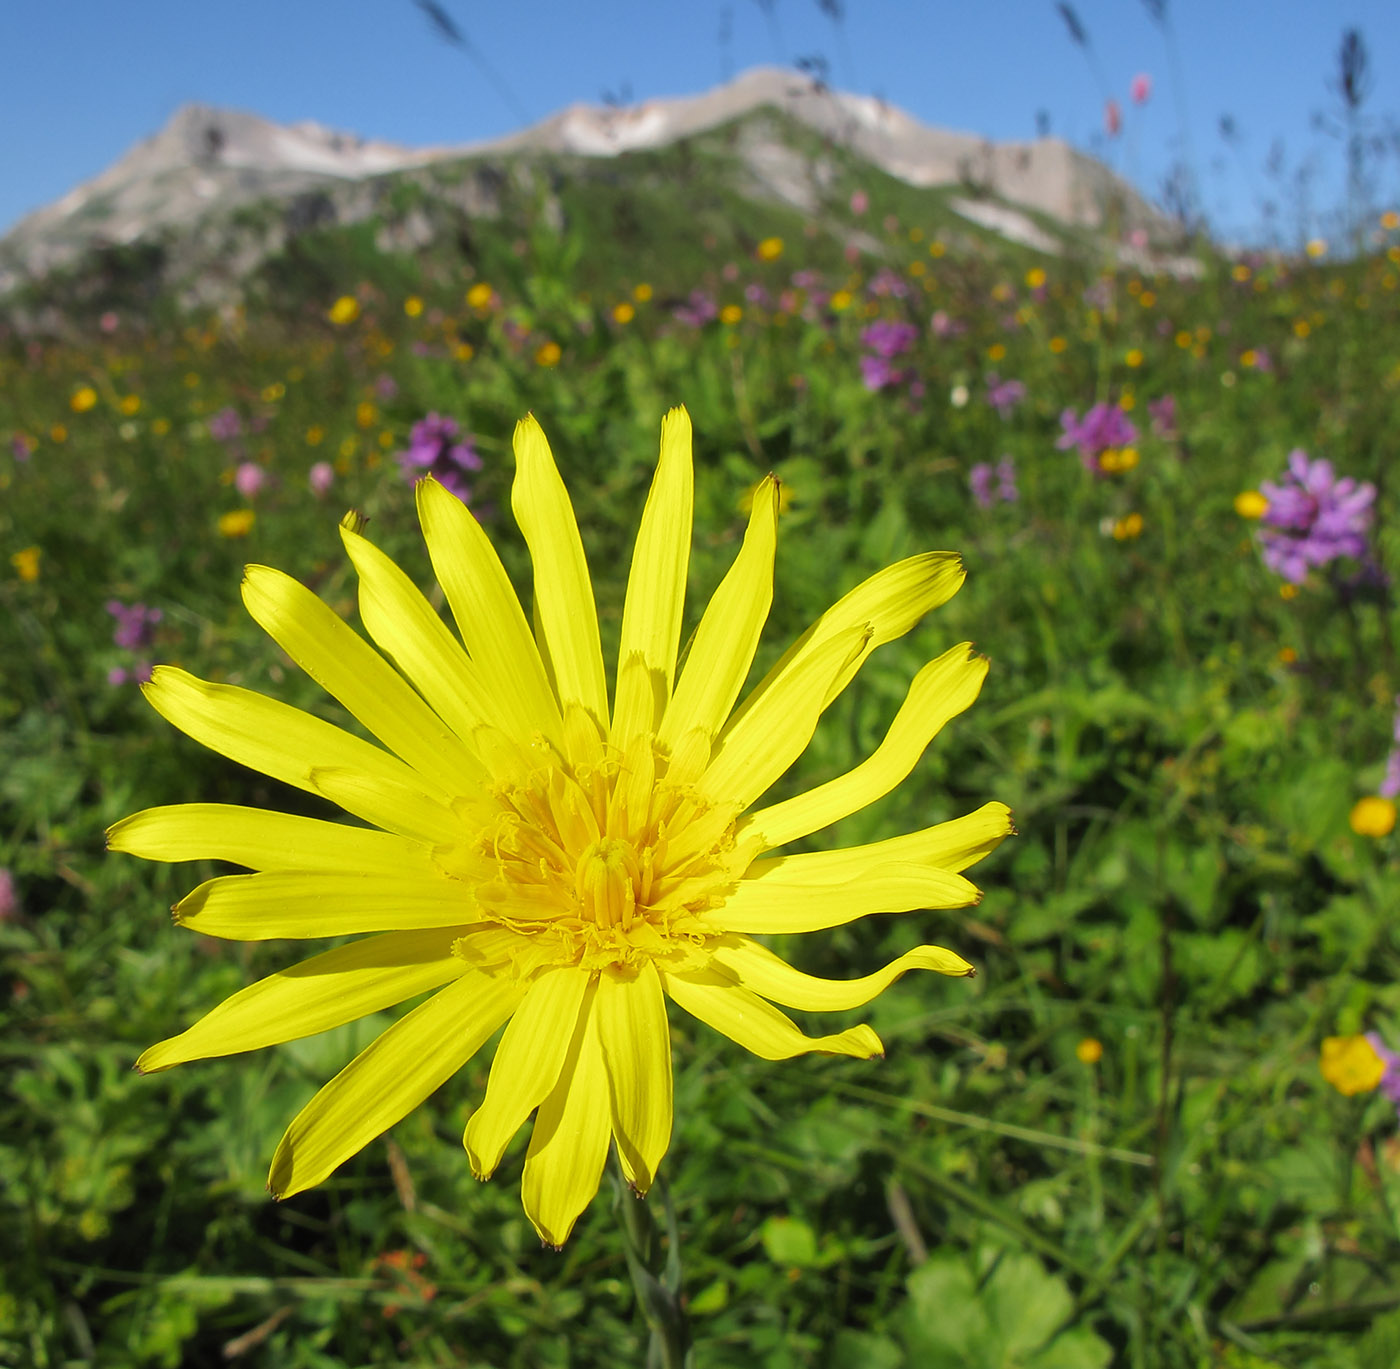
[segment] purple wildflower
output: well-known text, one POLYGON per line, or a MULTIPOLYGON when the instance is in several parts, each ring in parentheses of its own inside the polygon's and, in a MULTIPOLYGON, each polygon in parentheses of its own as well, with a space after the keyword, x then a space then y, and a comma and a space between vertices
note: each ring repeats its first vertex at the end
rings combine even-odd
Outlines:
POLYGON ((1400 796, 1400 695, 1395 698, 1396 713, 1393 724, 1392 738, 1393 744, 1387 759, 1386 774, 1377 792, 1381 797, 1393 799, 1400 796))
POLYGON ((817 272, 809 269, 802 269, 792 273, 791 284, 794 288, 801 290, 809 290, 817 286, 820 282, 820 278, 817 272))
POLYGON ((930 325, 931 330, 938 338, 947 338, 957 336, 965 331, 965 325, 959 321, 954 319, 944 310, 939 309, 931 316, 930 325))
POLYGON ((32 440, 24 432, 16 432, 12 438, 11 447, 14 459, 19 462, 27 462, 32 454, 34 447, 32 440))
POLYGON ((242 434, 242 424, 238 411, 229 405, 210 417, 207 424, 208 432, 215 440, 226 443, 234 440, 242 434))
POLYGON ((757 308, 767 308, 771 302, 771 296, 765 287, 760 283, 752 282, 745 287, 744 293, 745 301, 757 308))
POLYGON ((392 401, 398 395, 399 389, 398 383, 393 376, 387 373, 381 373, 374 382, 374 390, 377 398, 382 402, 392 401))
POLYGON ((162 621, 162 611, 139 603, 128 606, 113 598, 105 606, 107 611, 117 621, 113 637, 114 644, 124 649, 134 651, 148 647, 153 641, 155 627, 162 621))
POLYGON ((466 503, 470 498, 470 488, 463 477, 466 471, 479 471, 482 467, 482 460, 473 447, 470 436, 458 442, 459 424, 451 417, 430 413, 412 427, 409 448, 396 455, 406 478, 415 479, 421 475, 432 475, 450 492, 466 503))
POLYGON ((908 351, 918 337, 918 330, 914 325, 893 320, 879 320, 862 331, 860 344, 868 350, 859 360, 863 383, 867 390, 876 391, 894 386, 913 379, 913 370, 895 367, 892 363, 895 358, 908 351))
POLYGON ((1177 404, 1173 395, 1168 394, 1148 403, 1147 408, 1154 435, 1164 440, 1173 440, 1177 435, 1177 404))
POLYGON ((1137 429, 1118 406, 1100 403, 1093 406, 1080 421, 1074 409, 1065 409, 1060 416, 1063 432, 1055 445, 1061 450, 1077 447, 1085 468, 1096 474, 1101 473, 1100 458, 1103 452, 1132 445, 1137 440, 1137 429))
POLYGON ((1384 1072, 1379 1087, 1388 1099, 1400 1109, 1400 1056, 1386 1047, 1378 1033, 1367 1032, 1365 1038, 1384 1065, 1384 1072))
POLYGON ((1006 420, 1024 398, 1026 393, 1025 385, 1017 379, 1002 381, 996 373, 990 373, 987 377, 988 390, 987 401, 997 412, 1000 418, 1006 420))
POLYGON ((243 461, 237 468, 234 475, 234 486, 245 500, 250 500, 265 487, 268 481, 267 473, 263 467, 252 461, 243 461))
POLYGON ((308 473, 308 484, 313 493, 319 497, 327 493, 334 482, 335 476, 334 469, 330 463, 325 461, 320 461, 313 464, 308 473))
POLYGON ((1288 469, 1279 482, 1262 482, 1260 488, 1269 505, 1261 520, 1259 536, 1263 561, 1286 581, 1301 584, 1311 567, 1320 567, 1344 555, 1359 561, 1366 558, 1367 538, 1376 491, 1369 482, 1358 483, 1349 476, 1338 480, 1329 461, 1320 458, 1312 462, 1301 448, 1289 454, 1288 469))
POLYGON ((867 286, 868 293, 873 296, 905 299, 912 293, 908 282, 891 268, 883 267, 876 273, 867 286))
POLYGON ((718 307, 712 295, 701 289, 692 290, 687 303, 676 308, 673 312, 673 317, 679 322, 689 327, 698 329, 715 319, 718 314, 718 307))
POLYGON ((995 466, 988 462, 980 462, 969 471, 969 484, 975 500, 982 509, 990 509, 998 502, 1017 502, 1019 495, 1015 480, 1015 468, 1013 459, 1008 455, 1003 455, 995 466))

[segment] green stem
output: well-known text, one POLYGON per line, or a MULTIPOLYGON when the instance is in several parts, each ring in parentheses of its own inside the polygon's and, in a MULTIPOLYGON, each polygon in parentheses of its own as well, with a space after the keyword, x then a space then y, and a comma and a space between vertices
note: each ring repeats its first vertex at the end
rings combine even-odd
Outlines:
POLYGON ((654 1188, 661 1205, 667 1240, 663 1245, 662 1236, 648 1203, 633 1191, 623 1175, 615 1150, 609 1160, 614 1189, 613 1208, 622 1231, 627 1264, 638 1304, 651 1330, 646 1361, 647 1369, 688 1369, 692 1366, 690 1332, 681 1292, 682 1276, 679 1234, 668 1189, 659 1177, 654 1188))

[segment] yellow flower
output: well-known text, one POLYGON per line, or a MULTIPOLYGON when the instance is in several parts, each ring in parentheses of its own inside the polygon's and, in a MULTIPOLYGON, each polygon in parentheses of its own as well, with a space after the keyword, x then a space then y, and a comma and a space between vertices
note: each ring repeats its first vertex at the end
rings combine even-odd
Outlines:
POLYGON ((121 413, 130 416, 137 414, 140 410, 142 402, 139 396, 135 394, 129 394, 122 397, 118 406, 121 413))
POLYGON ((1078 1060, 1085 1065, 1095 1065, 1101 1060, 1103 1053, 1102 1043, 1097 1038, 1087 1037, 1078 1042, 1075 1049, 1075 1053, 1078 1060))
POLYGON ((1139 298, 1139 303, 1141 307, 1145 309, 1153 307, 1156 301, 1156 296, 1154 292, 1150 290, 1144 290, 1139 298))
POLYGON ((1257 490, 1246 490, 1236 495, 1233 502, 1234 511, 1241 517, 1252 520, 1261 518, 1267 511, 1269 507, 1268 499, 1257 490))
POLYGON ((1286 601, 1290 601, 1296 598, 1300 592, 1298 585, 1290 582, 1285 582, 1279 586, 1279 596, 1286 601))
POLYGON ((1122 541, 1135 539, 1142 533, 1144 522, 1141 514, 1136 511, 1114 521, 1112 528, 1112 535, 1115 540, 1122 541))
POLYGON ((37 546, 29 546, 11 555, 10 562, 21 580, 31 584, 39 578, 41 554, 41 548, 37 546))
POLYGON ((376 407, 371 401, 363 400, 357 404, 355 412, 356 426, 363 430, 371 427, 375 424, 378 414, 376 407))
POLYGON ((469 307, 477 311, 486 310, 491 305, 494 294, 491 286, 484 282, 477 282, 466 292, 465 299, 469 307))
POLYGON ((1400 214, 1393 210, 1387 210, 1381 216, 1380 221, 1382 228, 1388 231, 1393 231, 1400 227, 1400 214))
POLYGON ((1030 289, 1038 289, 1043 287, 1047 280, 1047 272, 1042 268, 1036 267, 1026 271, 1025 282, 1030 289))
POLYGON ((784 240, 780 237, 773 236, 764 239, 757 245, 756 254, 761 261, 768 262, 776 260, 782 255, 784 248, 784 240))
POLYGON ((1309 335, 1311 331, 1311 326, 1308 320, 1299 318, 1293 324, 1293 331, 1296 337, 1300 339, 1306 339, 1309 335))
POLYGON ((405 299, 403 309, 406 316, 410 318, 418 318, 424 311, 424 302, 420 297, 413 295, 405 299))
POLYGON ((629 302, 623 301, 614 306, 612 310, 612 318, 618 325, 625 325, 631 322, 635 316, 635 307, 629 302))
POLYGON ((68 434, 66 426, 61 423, 54 423, 49 430, 49 438, 55 443, 60 444, 66 441, 68 434))
POLYGON ((727 304, 720 311, 720 321, 727 325, 734 325, 741 321, 743 317, 742 307, 736 304, 727 304))
POLYGON ((69 401, 71 410, 75 413, 83 413, 92 409, 98 403, 98 394, 92 386, 83 386, 73 393, 69 401))
POLYGON ((648 283, 643 282, 636 285, 632 290, 633 298, 639 303, 644 303, 649 301, 653 296, 653 287, 648 283))
POLYGON ((1144 354, 1142 350, 1138 348, 1133 348, 1128 350, 1125 356, 1125 362, 1128 367, 1136 369, 1142 366, 1144 358, 1144 354))
POLYGON ((166 418, 163 417, 155 419, 152 423, 151 428, 152 433, 158 436, 163 436, 169 433, 171 426, 170 420, 166 418))
POLYGON ((474 349, 471 343, 465 341, 461 341, 456 344, 453 350, 454 358, 458 361, 464 363, 470 361, 474 355, 474 349))
POLYGON ((1396 826, 1397 808, 1393 800, 1378 796, 1367 796, 1359 800, 1352 809, 1349 818, 1350 828, 1358 835, 1378 838, 1388 836, 1396 826))
POLYGON ((553 341, 546 341, 536 351, 534 357, 536 364, 541 367, 548 368, 557 365, 561 358, 562 352, 559 344, 553 341))
POLYGON ((286 386, 280 380, 269 384, 262 389, 260 393, 262 400, 266 403, 272 403, 280 401, 286 395, 286 386))
POLYGON ((945 244, 940 241, 936 240, 931 242, 928 248, 928 252, 931 257, 940 258, 945 254, 946 250, 945 244))
POLYGON ((321 444, 325 437, 325 431, 323 427, 313 424, 306 429, 305 438, 307 445, 315 447, 321 444))
POLYGON ((232 940, 360 937, 244 989, 182 1033, 147 1050, 137 1064, 145 1072, 305 1037, 430 993, 331 1080, 295 1118, 272 1160, 269 1188, 280 1197, 312 1187, 428 1097, 504 1025, 484 1096, 463 1135, 473 1172, 486 1179, 533 1111, 521 1190, 525 1211, 545 1242, 560 1246, 597 1190, 610 1141, 632 1186, 649 1190, 672 1136, 672 1076, 667 1001, 767 1060, 818 1051, 869 1059, 883 1049, 868 1025, 809 1038, 774 1003, 807 1011, 844 1011, 864 1004, 911 969, 966 976, 973 968, 955 952, 921 945, 863 978, 830 982, 796 971, 754 938, 839 927, 867 914, 975 904, 979 892, 961 873, 1013 831, 1002 803, 908 835, 839 851, 765 856, 860 810, 898 785, 943 724, 974 702, 988 664, 962 643, 917 673, 884 741, 862 765, 803 794, 749 811, 802 754, 825 711, 877 647, 901 636, 958 590, 965 575, 955 553, 922 553, 869 578, 815 621, 735 710, 772 598, 778 489, 765 480, 737 556, 695 629, 684 668, 677 673, 694 504, 690 420, 679 408, 662 425, 660 460, 641 521, 621 618, 618 674, 610 700, 591 581, 573 509, 543 433, 532 417, 516 426, 513 508, 534 562, 534 631, 487 537, 466 506, 429 478, 416 487, 425 542, 462 643, 399 567, 362 535, 363 519, 347 515, 340 534, 360 580, 361 619, 381 654, 292 576, 250 565, 241 588, 250 615, 383 746, 257 693, 159 666, 144 692, 162 716, 214 751, 343 807, 366 827, 219 803, 155 807, 121 821, 107 834, 110 848, 158 860, 226 859, 258 872, 210 879, 176 906, 177 924, 232 940))
POLYGON ((833 292, 829 302, 831 309, 835 312, 843 312, 851 306, 853 299, 852 293, 844 288, 833 292))
POLYGON ((1327 253, 1328 245, 1324 239, 1314 238, 1308 241, 1305 248, 1308 258, 1319 259, 1327 253))
POLYGON ((343 326, 354 322, 360 315, 360 306, 358 301, 355 297, 348 295, 343 295, 334 302, 327 314, 329 321, 338 326, 343 326))
POLYGON ((1109 473, 1119 473, 1132 470, 1139 464, 1140 454, 1137 448, 1131 446, 1118 449, 1107 449, 1099 455, 1099 469, 1109 473))
POLYGON ((217 524, 219 535, 227 539, 235 539, 247 536, 253 527, 255 520, 255 513, 251 508, 225 512, 219 518, 217 524))
POLYGON ((1380 1084, 1385 1072, 1384 1062, 1363 1035, 1324 1038, 1321 1047, 1319 1065, 1324 1080, 1345 1096, 1352 1096, 1373 1090, 1380 1084))
POLYGON ((1232 269, 1232 276, 1235 281, 1243 283, 1249 281, 1252 275, 1251 269, 1247 264, 1241 263, 1237 263, 1232 269))
POLYGON ((1286 666, 1291 665, 1296 663, 1298 659, 1298 654, 1296 650, 1290 646, 1286 646, 1279 649, 1277 656, 1279 663, 1286 666))
POLYGON ((994 362, 1002 360, 1006 354, 1006 347, 1000 343, 995 343, 988 347, 986 354, 989 360, 994 362))
POLYGON ((1067 347, 1067 340, 1062 336, 1057 335, 1051 337, 1048 342, 1048 346, 1050 351, 1055 354, 1063 353, 1067 347))

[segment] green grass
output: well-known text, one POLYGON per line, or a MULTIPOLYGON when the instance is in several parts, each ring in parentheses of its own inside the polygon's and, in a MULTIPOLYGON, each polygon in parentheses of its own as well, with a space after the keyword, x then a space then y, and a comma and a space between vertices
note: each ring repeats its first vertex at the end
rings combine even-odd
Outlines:
POLYGON ((606 1185, 562 1254, 542 1251, 519 1206, 520 1146, 486 1186, 470 1178, 459 1131, 485 1083, 490 1051, 319 1189, 277 1205, 264 1192, 266 1167, 285 1123, 389 1016, 272 1050, 139 1078, 130 1063, 248 981, 297 958, 297 947, 208 942, 171 927, 166 909, 212 870, 158 867, 103 852, 103 829, 139 807, 205 798, 310 810, 308 799, 201 751, 106 674, 131 661, 113 642, 106 600, 142 601, 164 612, 153 656, 335 716, 331 705, 242 614, 237 585, 245 560, 286 568, 352 618, 355 587, 334 527, 348 505, 370 514, 370 535, 428 584, 411 495, 391 455, 427 410, 458 416, 486 460, 473 500, 520 587, 529 565, 509 519, 510 429, 528 409, 544 423, 579 510, 608 642, 616 639, 628 557, 666 407, 684 401, 696 424, 697 502, 689 623, 735 554, 743 490, 772 468, 791 486, 761 671, 835 597, 889 561, 925 548, 961 549, 969 581, 953 602, 876 656, 829 714, 782 793, 838 775, 875 747, 919 665, 967 637, 993 660, 986 689, 890 798, 813 839, 818 847, 870 841, 1004 799, 1021 832, 974 872, 986 896, 977 909, 877 918, 777 946, 813 973, 854 977, 923 940, 952 945, 979 965, 975 981, 902 980, 862 1014, 886 1040, 886 1060, 764 1063, 674 1012, 677 1130, 668 1164, 700 1365, 994 1367, 1391 1366, 1397 1353, 1400 1166, 1395 1110, 1379 1095, 1341 1098, 1318 1075, 1321 1038, 1371 1028, 1399 1038, 1394 843, 1351 833, 1350 806, 1380 782, 1398 686, 1387 594, 1344 600, 1325 575, 1286 600, 1231 505, 1300 446, 1382 486, 1375 543, 1382 566, 1400 565, 1386 461, 1399 406, 1396 266, 1383 256, 1333 267, 1264 265, 1246 282, 1213 261, 1201 283, 1110 276, 1110 300, 1091 310, 1086 267, 1047 261, 1048 295, 1032 299, 1021 255, 984 250, 975 231, 934 257, 946 220, 871 197, 881 256, 841 263, 837 217, 853 184, 835 183, 823 233, 808 247, 795 218, 697 191, 695 223, 743 223, 719 255, 663 247, 685 229, 675 203, 648 229, 649 190, 564 188, 568 230, 551 230, 543 198, 462 255, 380 261, 367 231, 310 238, 266 273, 243 317, 151 331, 126 313, 115 332, 6 348, 0 363, 0 436, 22 431, 38 444, 27 463, 0 453, 0 862, 15 873, 21 908, 0 930, 5 1097, 0 1103, 0 1363, 197 1366, 233 1362, 293 1369, 382 1364, 536 1366, 641 1363, 643 1342, 606 1185), (1132 393, 1142 437, 1137 467, 1097 482, 1055 445, 1060 411, 1132 393), (864 390, 857 365, 865 309, 918 322, 922 401, 864 390), (854 303, 813 317, 744 300, 751 281, 777 296, 809 264, 854 303), (1006 452, 1016 459, 1021 502, 982 512, 967 491, 970 466, 1006 452), (241 458, 272 476, 246 539, 219 536, 241 458), (694 331, 671 322, 669 305, 702 285, 745 315, 694 331), (1027 402, 1003 423, 982 399, 989 370, 1027 383, 1027 402), (1169 392, 1179 401, 1180 438, 1148 434, 1145 403, 1169 392), (882 263, 900 270, 911 296, 870 300, 863 288, 882 263), (362 290, 364 314, 343 330, 323 319, 335 296, 362 290), (244 420, 238 445, 214 441, 206 421, 230 405, 244 420), (340 469, 325 501, 307 491, 307 469, 324 458, 340 469), (481 278, 499 290, 500 308, 478 315, 461 298, 481 278), (763 265, 746 254, 769 232, 786 238, 783 258, 763 265), (610 314, 642 282, 654 288, 625 325, 610 314), (937 308, 967 327, 940 341, 925 326, 937 308), (38 578, 24 581, 9 558, 38 547, 38 578), (1120 541, 1102 530, 1136 511, 1142 534, 1120 541), (737 280, 707 274, 706 257, 739 263, 737 280), (73 413, 70 396, 90 384, 98 404, 73 413), (535 364, 545 341, 563 349, 557 368, 535 364), (1264 346, 1272 371, 1240 361, 1264 346))

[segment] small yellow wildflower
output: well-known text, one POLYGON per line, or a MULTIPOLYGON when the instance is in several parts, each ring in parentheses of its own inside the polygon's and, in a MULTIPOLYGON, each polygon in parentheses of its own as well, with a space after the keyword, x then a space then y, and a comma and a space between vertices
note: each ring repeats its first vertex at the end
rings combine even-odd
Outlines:
POLYGON ((918 278, 923 277, 927 271, 927 266, 922 260, 915 260, 908 265, 908 273, 911 277, 918 278))
POLYGON ((372 427, 376 421, 378 414, 377 408, 371 401, 363 400, 357 404, 355 412, 355 420, 357 427, 363 430, 372 427))
POLYGON ((320 445, 326 436, 324 428, 318 424, 313 424, 306 429, 305 436, 305 440, 308 446, 315 447, 320 445))
POLYGON ((1378 796, 1367 796, 1359 800, 1353 807, 1349 816, 1350 828, 1358 835, 1379 838, 1389 835, 1395 827, 1397 816, 1397 807, 1393 800, 1378 796))
POLYGON ((42 550, 38 545, 32 545, 14 553, 10 558, 10 562, 21 580, 28 583, 36 581, 39 577, 42 550))
POLYGON ((629 302, 624 301, 615 305, 612 310, 612 318, 616 324, 625 325, 631 322, 635 316, 635 307, 629 302))
POLYGON ((1290 646, 1286 646, 1279 649, 1277 656, 1278 661, 1281 665, 1288 666, 1295 664, 1298 659, 1298 652, 1290 646))
POLYGON ((380 448, 387 451, 395 445, 395 439, 394 435, 390 430, 384 429, 379 432, 377 436, 377 443, 380 448))
POLYGON ((477 282, 466 292, 465 299, 468 306, 474 310, 483 311, 491 306, 494 296, 493 288, 485 282, 477 282))
POLYGON ((1050 351, 1055 354, 1063 353, 1066 349, 1068 344, 1066 339, 1062 336, 1056 335, 1049 338, 1048 345, 1050 351))
POLYGON ((83 386, 73 393, 69 402, 71 410, 75 413, 83 413, 91 410, 98 403, 98 393, 92 386, 83 386))
POLYGON ((118 406, 120 413, 131 417, 140 411, 142 404, 140 396, 133 394, 127 394, 120 399, 118 406))
POLYGON ((164 417, 156 418, 152 423, 151 428, 152 433, 157 436, 163 436, 169 433, 171 426, 170 420, 164 417))
POLYGON ((539 346, 534 355, 534 359, 537 365, 543 368, 551 368, 558 364, 562 355, 562 349, 557 342, 550 340, 539 346))
POLYGON ((1322 1042, 1319 1060, 1319 1067, 1324 1080, 1339 1092, 1348 1097, 1373 1090, 1379 1086, 1385 1071, 1384 1063, 1364 1035, 1327 1037, 1322 1042))
POLYGON ((217 525, 219 535, 227 539, 236 539, 246 537, 250 532, 255 522, 255 512, 251 509, 241 509, 224 513, 219 517, 217 525))
POLYGON ((995 362, 1002 360, 1006 355, 1007 350, 1004 344, 996 343, 988 347, 986 355, 989 360, 995 362))
POLYGON ((68 435, 68 431, 65 425, 61 423, 54 423, 49 430, 49 437, 55 444, 60 444, 65 442, 68 435))
POLYGON ((653 296, 653 288, 650 283, 642 282, 634 286, 632 293, 635 300, 639 303, 645 303, 651 300, 653 296))
POLYGON ((908 237, 911 242, 916 244, 923 241, 925 236, 925 232, 923 228, 919 226, 912 226, 908 232, 908 237))
POLYGON ((1400 214, 1393 210, 1388 210, 1381 214, 1380 221, 1382 228, 1388 231, 1393 231, 1400 227, 1400 214))
POLYGON ((1032 289, 1041 289, 1047 282, 1047 273, 1042 267, 1034 267, 1027 271, 1025 277, 1025 284, 1032 289))
POLYGON ((769 262, 776 260, 781 256, 784 250, 784 242, 781 237, 771 236, 761 241, 757 246, 756 254, 760 261, 769 262))
POLYGON ((1300 339, 1306 339, 1309 335, 1311 331, 1311 326, 1308 320, 1300 318, 1294 321, 1292 326, 1295 336, 1300 339))
POLYGON ((1154 292, 1150 290, 1144 290, 1139 298, 1139 303, 1142 308, 1147 309, 1153 307, 1156 301, 1156 296, 1154 292))
POLYGON ((1106 449, 1099 455, 1099 466, 1102 471, 1109 473, 1120 473, 1132 470, 1140 463, 1140 453, 1136 447, 1129 446, 1118 449, 1106 449))
POLYGON ((1240 355, 1240 364, 1247 369, 1255 367, 1258 361, 1258 353, 1253 349, 1247 349, 1240 355))
POLYGON ((851 292, 845 289, 840 289, 833 293, 829 302, 831 309, 835 312, 842 312, 849 308, 854 300, 851 292))
POLYGON ((1075 1053, 1078 1060, 1085 1065, 1096 1065, 1102 1059, 1103 1051, 1103 1045, 1097 1038, 1087 1037, 1080 1040, 1075 1047, 1075 1053))
POLYGON ((1144 354, 1142 350, 1138 348, 1130 348, 1125 355, 1125 362, 1128 367, 1136 369, 1142 366, 1144 359, 1144 354))
POLYGON ((196 372, 191 371, 185 373, 182 378, 182 382, 186 388, 194 389, 200 386, 202 382, 201 376, 196 372))
POLYGON ((946 246, 942 241, 936 240, 929 245, 928 250, 929 255, 934 258, 940 258, 946 253, 946 246))
POLYGON ((1112 537, 1119 542, 1136 539, 1141 534, 1144 524, 1143 516, 1136 511, 1114 521, 1112 529, 1112 537))
POLYGON ((338 450, 341 457, 347 459, 355 455, 358 450, 358 441, 352 436, 346 436, 341 440, 338 450))
POLYGON ((1296 583, 1286 582, 1279 586, 1279 597, 1286 601, 1291 601, 1299 596, 1300 588, 1296 583))
POLYGON ((403 305, 404 314, 410 318, 417 318, 423 313, 424 303, 420 296, 413 295, 406 298, 403 305))
POLYGON ((1247 264, 1241 263, 1237 263, 1233 268, 1231 273, 1234 280, 1238 282, 1245 282, 1249 281, 1252 275, 1251 269, 1247 264))
POLYGON ((266 403, 276 403, 286 396, 286 385, 280 381, 275 381, 264 387, 260 393, 261 399, 266 403))
POLYGON ((1328 252, 1328 244, 1323 238, 1313 238, 1306 243, 1306 253, 1309 258, 1320 259, 1328 252))
POLYGON ((743 311, 741 306, 731 303, 723 307, 720 312, 720 321, 727 325, 735 325, 743 319, 743 311))
POLYGON ((454 358, 459 362, 464 363, 470 361, 474 355, 474 349, 471 343, 464 341, 460 341, 454 346, 453 353, 454 358))
POLYGON ((328 311, 327 316, 330 322, 337 326, 344 326, 354 322, 359 316, 361 311, 359 302, 353 295, 343 295, 337 299, 328 311))
POLYGON ((1125 387, 1120 396, 1119 401, 1119 408, 1125 412, 1130 412, 1135 408, 1136 402, 1135 392, 1129 387, 1125 387))
POLYGON ((1245 490, 1236 495, 1233 502, 1234 511, 1241 517, 1253 520, 1261 518, 1267 511, 1269 507, 1268 499, 1258 490, 1245 490))

